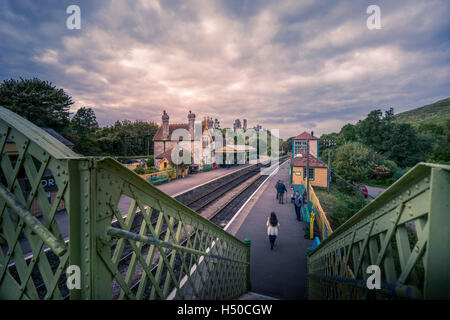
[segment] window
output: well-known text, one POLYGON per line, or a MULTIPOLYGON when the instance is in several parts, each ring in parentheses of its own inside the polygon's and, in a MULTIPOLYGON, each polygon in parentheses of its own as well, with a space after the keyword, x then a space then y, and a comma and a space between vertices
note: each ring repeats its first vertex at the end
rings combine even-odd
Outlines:
MULTIPOLYGON (((309 168, 309 180, 314 180, 314 168, 309 168)), ((303 179, 306 179, 306 168, 303 168, 303 179)))
POLYGON ((299 153, 306 154, 307 148, 307 141, 295 141, 294 144, 294 155, 301 154, 299 153))
POLYGON ((180 136, 179 139, 179 141, 183 141, 183 136, 180 136))
POLYGON ((164 168, 167 168, 167 162, 164 162, 164 168))

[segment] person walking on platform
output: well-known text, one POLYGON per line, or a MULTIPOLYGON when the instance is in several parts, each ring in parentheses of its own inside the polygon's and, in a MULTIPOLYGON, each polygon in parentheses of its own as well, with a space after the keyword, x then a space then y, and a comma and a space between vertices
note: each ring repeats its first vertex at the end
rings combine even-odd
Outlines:
POLYGON ((295 197, 294 200, 294 205, 297 218, 298 221, 301 221, 301 210, 303 203, 303 198, 300 194, 299 191, 296 191, 295 197))
POLYGON ((275 213, 271 212, 270 216, 267 219, 266 226, 267 224, 267 232, 269 239, 271 250, 273 250, 278 233, 278 228, 280 225, 277 218, 275 213))
POLYGON ((281 184, 281 180, 278 180, 275 186, 276 192, 276 198, 278 201, 279 197, 278 189, 280 182, 281 184))
POLYGON ((279 203, 281 204, 285 203, 283 201, 284 192, 287 192, 287 190, 283 182, 281 180, 278 184, 277 189, 279 203))

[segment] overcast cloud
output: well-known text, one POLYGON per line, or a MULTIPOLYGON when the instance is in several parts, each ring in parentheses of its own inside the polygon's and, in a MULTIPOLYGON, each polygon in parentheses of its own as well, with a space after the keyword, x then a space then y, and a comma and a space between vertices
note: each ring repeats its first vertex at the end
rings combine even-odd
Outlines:
POLYGON ((92 106, 101 125, 111 124, 118 119, 161 121, 162 109, 167 110, 171 122, 186 122, 188 110, 192 110, 199 118, 208 115, 220 119, 223 127, 230 127, 235 118, 247 118, 250 126, 261 124, 267 128, 279 128, 283 138, 313 129, 317 134, 337 131, 346 123, 354 123, 375 108, 387 109, 392 106, 397 113, 450 96, 450 25, 448 1, 281 1, 48 1, 12 0, 0 2, 0 79, 37 77, 64 88, 76 102, 71 111, 83 106, 92 106), (75 3, 81 7, 81 30, 67 30, 66 25, 66 7, 75 3), (366 7, 371 4, 380 5, 382 30, 368 30, 366 7))

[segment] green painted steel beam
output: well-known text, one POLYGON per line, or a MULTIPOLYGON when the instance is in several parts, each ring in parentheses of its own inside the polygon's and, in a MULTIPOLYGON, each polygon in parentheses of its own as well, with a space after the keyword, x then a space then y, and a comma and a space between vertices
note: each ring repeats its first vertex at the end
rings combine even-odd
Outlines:
POLYGON ((32 142, 41 147, 53 157, 57 159, 72 158, 79 158, 81 156, 73 151, 48 133, 29 121, 23 118, 9 109, 0 106, 0 119, 6 123, 9 127, 13 128, 28 138, 32 142))
POLYGON ((248 265, 249 262, 232 259, 222 256, 211 253, 198 250, 186 247, 173 243, 166 241, 164 241, 143 235, 127 231, 117 228, 111 227, 106 230, 107 234, 113 237, 126 239, 138 242, 142 242, 159 246, 171 249, 184 251, 198 255, 226 261, 248 265))
POLYGON ((7 190, 4 186, 0 184, 0 196, 6 203, 10 209, 23 219, 24 222, 30 227, 32 231, 38 235, 41 239, 56 255, 61 256, 67 251, 66 246, 62 243, 46 228, 42 224, 37 218, 31 215, 31 214, 13 194, 7 190))
MULTIPOLYGON (((363 287, 367 276, 365 268, 369 265, 376 265, 380 267, 385 287, 398 288, 414 288, 418 292, 413 296, 425 299, 450 299, 450 257, 447 250, 450 245, 449 227, 450 223, 450 166, 424 163, 419 163, 372 202, 366 206, 337 229, 314 250, 307 255, 307 268, 309 276, 307 280, 308 299, 366 299, 370 291, 377 298, 378 293, 363 287), (359 283, 359 289, 355 290, 348 288, 349 282, 359 283)), ((391 292, 391 296, 397 295, 391 292)))

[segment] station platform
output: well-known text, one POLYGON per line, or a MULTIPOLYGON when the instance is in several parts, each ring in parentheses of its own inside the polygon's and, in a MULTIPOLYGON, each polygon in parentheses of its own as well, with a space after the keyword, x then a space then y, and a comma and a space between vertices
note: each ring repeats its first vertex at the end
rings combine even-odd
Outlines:
POLYGON ((304 239, 304 228, 306 223, 297 221, 294 206, 290 201, 292 192, 289 181, 290 166, 288 160, 271 174, 260 188, 253 196, 241 209, 226 230, 241 240, 247 238, 251 239, 251 276, 252 292, 280 299, 287 299, 298 300, 305 299, 306 287, 306 249, 312 245, 313 241, 308 239, 304 239), (266 221, 272 210, 276 213, 280 226, 274 249, 270 251, 270 245, 267 233, 266 221), (276 191, 275 186, 278 180, 282 180, 288 190, 287 199, 284 204, 279 204, 276 198, 276 191))
POLYGON ((242 169, 250 165, 248 164, 243 164, 241 165, 236 165, 229 168, 219 168, 204 172, 194 173, 196 174, 190 174, 186 177, 181 179, 177 179, 160 185, 154 185, 159 189, 167 194, 171 196, 175 196, 205 183, 206 183, 235 171, 242 169))

